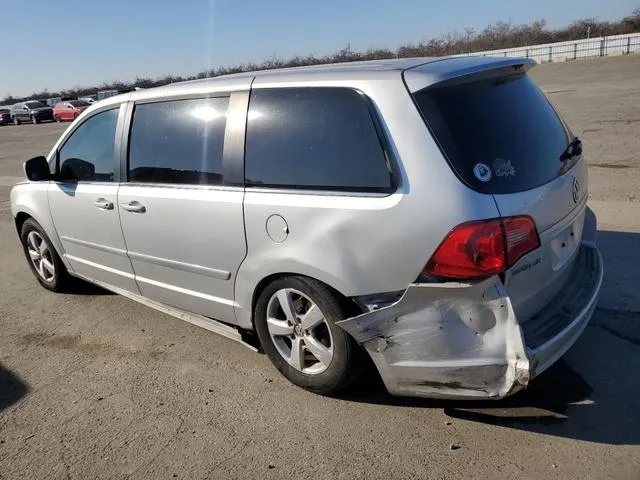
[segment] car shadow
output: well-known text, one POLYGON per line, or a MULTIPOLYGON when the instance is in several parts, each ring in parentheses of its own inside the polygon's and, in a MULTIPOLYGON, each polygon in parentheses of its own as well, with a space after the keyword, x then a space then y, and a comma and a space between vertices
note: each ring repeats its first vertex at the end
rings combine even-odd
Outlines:
POLYGON ((0 363, 0 411, 5 409, 16 403, 28 393, 29 389, 27 385, 16 375, 9 370, 5 368, 0 363))
MULTIPOLYGON (((369 371, 366 376, 339 398, 345 401, 412 408, 440 409, 453 420, 463 420, 513 429, 598 443, 634 445, 640 444, 640 412, 637 408, 637 387, 627 389, 627 385, 613 381, 609 382, 603 381, 594 386, 588 383, 566 360, 562 359, 538 377, 524 390, 502 400, 440 400, 393 396, 388 393, 377 373, 369 371), (630 416, 629 411, 637 412, 630 416)), ((626 375, 627 382, 634 382, 631 376, 626 375)))
POLYGON ((72 295, 115 295, 114 293, 103 288, 99 286, 88 282, 78 278, 74 278, 72 283, 69 289, 65 293, 72 295))
POLYGON ((532 381, 526 389, 506 399, 472 401, 436 400, 390 396, 371 363, 366 376, 340 398, 346 401, 402 407, 440 409, 454 421, 467 421, 591 442, 616 445, 640 445, 640 408, 637 403, 640 396, 640 384, 637 380, 637 370, 640 366, 640 312, 620 310, 625 305, 636 305, 640 295, 637 267, 638 263, 624 263, 640 254, 640 233, 599 231, 598 244, 605 262, 605 276, 600 301, 617 308, 598 307, 583 335, 565 357, 532 381), (624 292, 631 292, 625 302, 616 305, 619 293, 616 285, 624 287, 628 281, 634 284, 624 292))

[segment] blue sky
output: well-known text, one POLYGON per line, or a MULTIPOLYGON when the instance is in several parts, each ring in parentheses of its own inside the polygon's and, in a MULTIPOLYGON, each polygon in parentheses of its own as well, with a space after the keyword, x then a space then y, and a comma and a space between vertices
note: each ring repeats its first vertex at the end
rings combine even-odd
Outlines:
POLYGON ((155 77, 165 74, 194 74, 212 67, 250 62, 259 62, 273 56, 285 58, 298 54, 325 55, 343 48, 348 42, 355 51, 372 47, 395 48, 404 43, 417 42, 467 27, 481 29, 489 23, 502 20, 524 23, 540 18, 546 19, 550 27, 560 27, 578 18, 597 17, 603 20, 619 19, 640 5, 638 0, 540 0, 533 1, 495 0, 414 1, 406 0, 134 0, 0 0, 0 21, 3 39, 0 45, 0 99, 9 93, 19 97, 44 88, 52 90, 77 86, 93 86, 103 81, 132 80, 137 76, 155 77))

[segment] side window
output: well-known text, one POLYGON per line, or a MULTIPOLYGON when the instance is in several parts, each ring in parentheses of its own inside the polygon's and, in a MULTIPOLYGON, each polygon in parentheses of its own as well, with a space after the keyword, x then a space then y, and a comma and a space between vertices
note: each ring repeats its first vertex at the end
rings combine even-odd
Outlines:
POLYGON ((365 96, 352 89, 319 87, 307 88, 258 89, 252 92, 249 106, 245 158, 245 176, 247 185, 355 191, 391 191, 393 186, 391 169, 372 119, 368 102, 365 96))
POLYGON ((134 111, 129 144, 129 181, 136 182, 217 185, 223 182, 223 167, 222 160, 227 110, 229 101, 228 97, 211 98, 180 100, 137 105, 134 111))
POLYGON ((91 181, 113 181, 115 167, 118 162, 115 153, 115 135, 119 109, 117 108, 99 113, 89 118, 73 132, 59 151, 59 161, 60 171, 64 178, 78 178, 91 181), (94 172, 87 174, 87 168, 94 172))

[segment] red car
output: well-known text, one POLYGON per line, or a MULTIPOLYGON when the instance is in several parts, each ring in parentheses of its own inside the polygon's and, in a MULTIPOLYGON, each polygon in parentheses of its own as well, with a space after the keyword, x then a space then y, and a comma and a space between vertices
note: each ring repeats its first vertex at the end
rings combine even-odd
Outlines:
POLYGON ((91 105, 89 103, 82 100, 71 100, 67 101, 59 102, 53 107, 53 113, 55 121, 58 122, 66 120, 72 121, 84 110, 91 105))

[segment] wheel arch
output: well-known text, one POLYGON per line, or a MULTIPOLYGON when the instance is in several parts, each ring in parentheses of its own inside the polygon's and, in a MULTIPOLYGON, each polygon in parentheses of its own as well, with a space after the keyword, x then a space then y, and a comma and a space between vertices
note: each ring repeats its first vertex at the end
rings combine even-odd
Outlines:
POLYGON ((31 215, 23 211, 19 211, 16 215, 14 219, 15 224, 18 235, 22 234, 21 233, 22 227, 26 220, 31 218, 35 220, 37 223, 37 220, 31 215))
POLYGON ((47 186, 41 182, 34 182, 15 185, 10 194, 11 210, 18 236, 20 236, 22 227, 25 221, 30 218, 37 222, 49 238, 53 247, 65 266, 69 271, 73 271, 64 254, 65 252, 52 219, 48 206, 47 186))
POLYGON ((355 315, 359 313, 357 305, 347 296, 334 285, 313 276, 293 270, 291 271, 271 273, 264 276, 257 282, 251 293, 251 298, 248 308, 243 308, 237 314, 240 326, 255 331, 255 318, 254 314, 256 305, 259 298, 262 293, 267 286, 280 279, 288 277, 296 277, 316 281, 328 288, 337 299, 344 310, 355 315))

